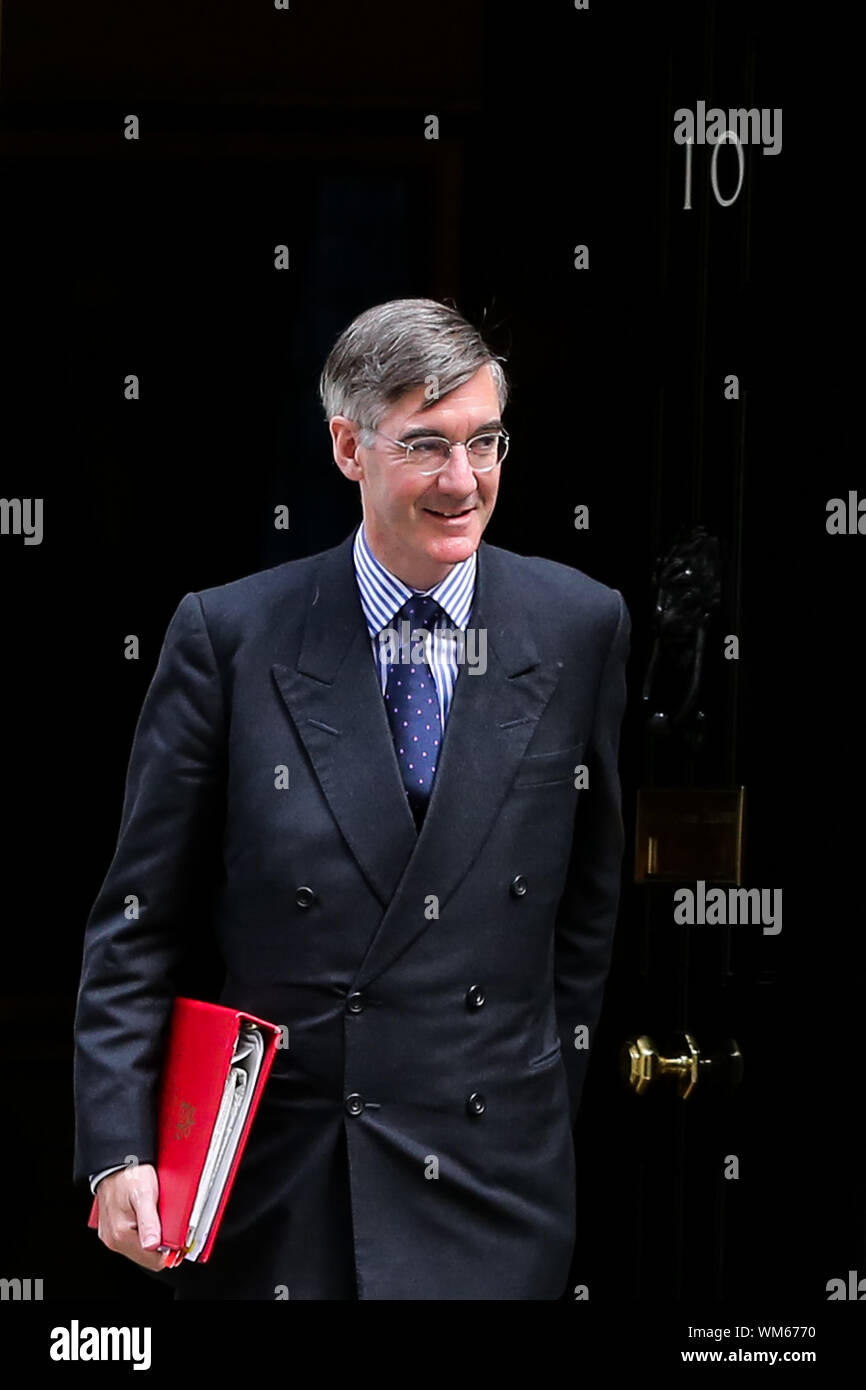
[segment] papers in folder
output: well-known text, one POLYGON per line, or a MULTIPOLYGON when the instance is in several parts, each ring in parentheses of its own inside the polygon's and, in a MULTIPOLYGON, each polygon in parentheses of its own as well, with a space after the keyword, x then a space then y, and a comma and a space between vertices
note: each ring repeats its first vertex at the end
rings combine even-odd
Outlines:
POLYGON ((242 1024, 234 1051, 189 1221, 184 1258, 194 1261, 207 1241, 215 1215, 219 1206, 248 1114, 264 1055, 264 1040, 258 1027, 242 1024))

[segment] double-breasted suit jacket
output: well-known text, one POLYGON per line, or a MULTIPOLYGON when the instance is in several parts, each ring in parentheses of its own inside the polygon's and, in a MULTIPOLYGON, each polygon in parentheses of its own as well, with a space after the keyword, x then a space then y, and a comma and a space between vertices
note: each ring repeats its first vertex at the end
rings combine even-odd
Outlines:
POLYGON ((88 921, 76 1022, 76 1179, 135 1155, 154 1163, 154 1109, 165 1029, 196 921, 205 913, 225 977, 219 1000, 286 1026, 288 1043, 277 1056, 211 1259, 156 1276, 174 1281, 179 1298, 556 1299, 564 1290, 574 1243, 575 1169, 572 1133, 589 1053, 607 976, 618 902, 623 840, 617 760, 630 623, 622 595, 572 568, 480 543, 471 629, 486 630, 487 670, 460 667, 425 819, 418 833, 407 802, 354 574, 351 535, 331 550, 184 597, 174 613, 136 726, 116 851, 88 921))

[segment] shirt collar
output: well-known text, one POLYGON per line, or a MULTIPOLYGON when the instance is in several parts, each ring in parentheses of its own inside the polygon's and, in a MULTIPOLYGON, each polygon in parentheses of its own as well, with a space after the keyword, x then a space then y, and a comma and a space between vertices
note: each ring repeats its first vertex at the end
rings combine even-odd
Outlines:
POLYGON ((422 591, 410 588, 381 564, 372 552, 366 539, 363 520, 357 530, 353 546, 353 559, 361 602, 370 635, 374 637, 391 624, 396 614, 413 594, 424 593, 438 602, 456 629, 463 629, 467 624, 474 597, 477 563, 477 551, 455 565, 446 577, 431 589, 422 591))

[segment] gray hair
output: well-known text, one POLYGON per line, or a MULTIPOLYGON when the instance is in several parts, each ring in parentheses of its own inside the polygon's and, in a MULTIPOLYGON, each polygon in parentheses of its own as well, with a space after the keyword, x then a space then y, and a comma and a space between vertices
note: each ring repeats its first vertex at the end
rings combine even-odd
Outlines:
POLYGON ((430 404, 465 383, 486 363, 490 366, 503 413, 510 388, 499 358, 491 352, 478 330, 455 309, 432 299, 410 298, 389 301, 365 310, 343 330, 329 353, 318 384, 326 421, 339 414, 362 424, 364 434, 377 429, 384 416, 402 395, 423 385, 429 389, 430 404))

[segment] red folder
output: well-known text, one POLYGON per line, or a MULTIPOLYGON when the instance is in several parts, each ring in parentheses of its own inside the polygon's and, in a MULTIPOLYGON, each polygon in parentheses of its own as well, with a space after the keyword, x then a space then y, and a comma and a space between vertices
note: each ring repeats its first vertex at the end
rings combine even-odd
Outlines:
MULTIPOLYGON (((174 1252, 164 1267, 174 1268, 186 1257, 204 1264, 210 1255, 281 1034, 281 1027, 248 1013, 225 1006, 180 997, 175 1000, 160 1083, 157 1140, 158 1209, 162 1230, 162 1244, 174 1252), (214 1183, 209 1230, 189 1241, 190 1222, 218 1117, 229 1113, 233 1103, 238 1107, 235 1131, 239 1136, 232 1160, 226 1154, 221 1168, 225 1180, 214 1183), (251 1063, 232 1064, 236 1054, 249 1050, 252 1057, 261 1052, 254 1079, 236 1076, 251 1063), (242 1082, 244 1099, 233 1101, 226 1084, 232 1072, 232 1095, 242 1082), (220 1194, 215 1213, 212 1206, 218 1190, 220 1194)), ((95 1195, 87 1226, 98 1227, 98 1199, 95 1195)), ((195 1229, 203 1231, 200 1218, 195 1229)))

